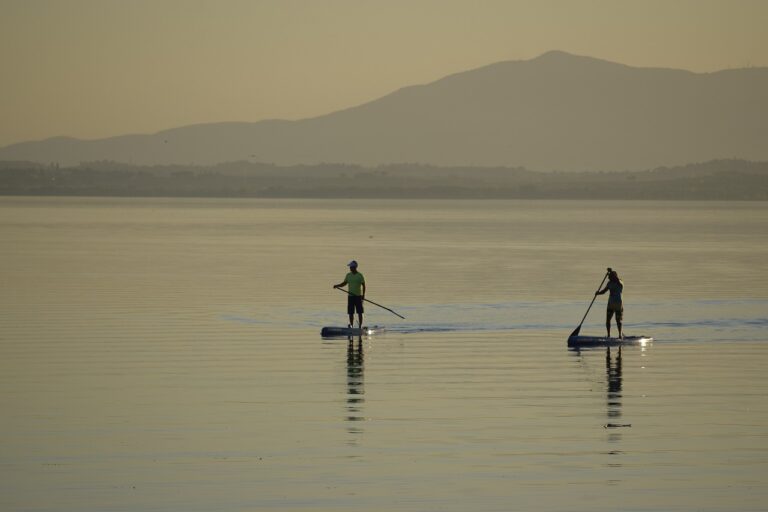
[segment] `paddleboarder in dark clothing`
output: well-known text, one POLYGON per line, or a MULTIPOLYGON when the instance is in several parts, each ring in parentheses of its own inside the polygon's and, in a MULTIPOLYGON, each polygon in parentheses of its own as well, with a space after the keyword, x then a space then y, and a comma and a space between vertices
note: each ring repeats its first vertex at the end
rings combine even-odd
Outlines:
POLYGON ((619 337, 620 339, 623 338, 622 324, 623 320, 623 300, 622 302, 623 283, 619 278, 616 270, 610 270, 608 277, 609 281, 605 287, 595 294, 600 295, 610 291, 606 313, 606 322, 607 334, 610 339, 611 325, 611 319, 615 313, 619 337))
POLYGON ((358 316, 359 328, 362 328, 364 307, 363 309, 363 303, 366 290, 365 277, 357 270, 358 264, 354 259, 347 265, 350 269, 350 272, 346 274, 344 281, 333 286, 333 288, 340 288, 346 285, 348 286, 348 299, 347 310, 349 317, 349 322, 348 327, 352 328, 355 311, 358 316))

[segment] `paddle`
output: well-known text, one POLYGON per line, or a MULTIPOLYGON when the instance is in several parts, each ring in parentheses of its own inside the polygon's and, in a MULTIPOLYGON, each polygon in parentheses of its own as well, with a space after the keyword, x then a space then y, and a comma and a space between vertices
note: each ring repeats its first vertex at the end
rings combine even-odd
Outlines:
MULTIPOLYGON (((403 319, 405 319, 405 317, 399 314, 391 309, 370 300, 363 298, 364 301, 368 302, 386 310, 403 319)), ((334 288, 336 289, 348 294, 348 295, 352 295, 350 292, 344 289, 340 288, 334 288)))
MULTIPOLYGON (((576 329, 571 333, 570 337, 578 336, 583 323, 593 304, 596 298, 597 292, 593 297, 593 298, 582 320, 576 329)), ((612 269, 608 268, 606 273, 597 290, 599 292, 603 286, 606 279, 610 273, 612 269)))

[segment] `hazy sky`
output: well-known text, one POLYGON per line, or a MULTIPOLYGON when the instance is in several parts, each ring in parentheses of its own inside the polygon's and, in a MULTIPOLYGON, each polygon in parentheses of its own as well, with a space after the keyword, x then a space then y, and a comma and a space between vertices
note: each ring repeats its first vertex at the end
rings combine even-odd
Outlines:
POLYGON ((60 135, 95 138, 132 133, 148 133, 188 124, 222 121, 255 121, 268 118, 296 119, 315 116, 372 100, 407 85, 430 82, 446 75, 504 60, 528 59, 553 49, 640 66, 672 67, 704 72, 727 68, 768 65, 768 1, 758 0, 584 0, 538 1, 449 0, 0 0, 0 92, 0 145, 60 135))

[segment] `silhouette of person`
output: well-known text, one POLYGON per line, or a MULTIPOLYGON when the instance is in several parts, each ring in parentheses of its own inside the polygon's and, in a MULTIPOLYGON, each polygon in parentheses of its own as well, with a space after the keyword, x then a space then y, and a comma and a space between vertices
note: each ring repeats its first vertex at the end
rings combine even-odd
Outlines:
POLYGON ((611 320, 615 313, 618 332, 618 337, 623 339, 622 323, 623 325, 623 305, 622 294, 624 285, 615 270, 609 271, 609 281, 604 288, 595 294, 600 295, 610 292, 606 312, 606 326, 608 339, 611 333, 611 320))
POLYGON ((341 283, 332 286, 334 288, 340 288, 346 285, 348 287, 347 294, 348 292, 347 310, 349 317, 348 327, 352 328, 354 321, 354 314, 357 313, 358 317, 358 327, 362 330, 363 322, 363 314, 364 310, 363 305, 364 298, 366 291, 366 285, 364 275, 357 270, 358 264, 354 259, 347 265, 351 270, 346 275, 344 279, 341 283))

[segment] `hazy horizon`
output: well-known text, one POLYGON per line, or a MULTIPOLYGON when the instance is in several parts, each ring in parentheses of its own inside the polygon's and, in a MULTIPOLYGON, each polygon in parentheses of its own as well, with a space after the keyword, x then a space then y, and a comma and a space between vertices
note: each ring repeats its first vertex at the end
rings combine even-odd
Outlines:
POLYGON ((445 76, 503 61, 532 59, 553 49, 634 66, 683 69, 696 72, 712 72, 724 69, 768 66, 768 35, 762 26, 768 17, 768 3, 756 1, 732 3, 719 1, 639 2, 618 1, 544 2, 412 2, 362 3, 343 0, 323 2, 168 1, 101 2, 90 0, 28 2, 1 0, 4 15, 0 20, 0 51, 6 70, 1 103, 0 146, 58 136, 92 139, 136 133, 150 133, 191 124, 272 119, 306 119, 368 102, 407 86, 432 82, 445 76))

